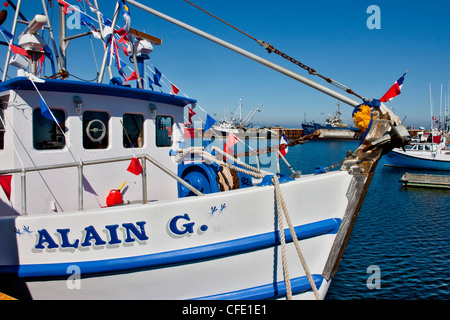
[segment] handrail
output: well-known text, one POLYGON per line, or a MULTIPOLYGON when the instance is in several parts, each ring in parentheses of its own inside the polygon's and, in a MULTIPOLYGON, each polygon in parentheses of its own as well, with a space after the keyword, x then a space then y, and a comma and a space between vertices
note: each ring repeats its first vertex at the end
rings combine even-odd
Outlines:
MULTIPOLYGON (((83 170, 84 166, 103 164, 124 161, 131 160, 134 156, 124 156, 122 157, 118 157, 106 159, 101 159, 59 164, 53 165, 48 165, 15 169, 0 170, 0 175, 14 174, 21 173, 21 212, 23 215, 27 215, 26 204, 26 173, 31 172, 43 171, 57 169, 78 167, 78 211, 83 211, 83 170)), ((145 161, 141 161, 142 165, 142 202, 147 204, 147 177, 146 162, 148 161, 164 172, 198 196, 203 196, 204 194, 178 176, 152 157, 147 154, 136 155, 136 159, 141 159, 145 161)))

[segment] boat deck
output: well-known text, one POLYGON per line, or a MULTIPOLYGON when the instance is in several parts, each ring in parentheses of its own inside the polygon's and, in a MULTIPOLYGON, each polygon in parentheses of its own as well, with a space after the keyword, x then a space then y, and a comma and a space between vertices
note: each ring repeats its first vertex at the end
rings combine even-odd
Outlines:
POLYGON ((450 176, 446 175, 442 175, 420 174, 414 174, 406 172, 398 182, 402 182, 404 187, 420 187, 435 188, 439 188, 450 189, 450 176))

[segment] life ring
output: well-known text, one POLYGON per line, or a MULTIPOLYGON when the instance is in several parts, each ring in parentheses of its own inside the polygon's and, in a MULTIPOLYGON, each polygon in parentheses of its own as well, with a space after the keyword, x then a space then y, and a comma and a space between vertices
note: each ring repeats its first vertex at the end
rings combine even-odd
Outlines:
POLYGON ((98 142, 102 140, 105 137, 106 133, 106 126, 101 120, 95 119, 89 122, 86 128, 86 133, 89 139, 93 142, 98 142), (100 135, 97 134, 100 132, 100 135))

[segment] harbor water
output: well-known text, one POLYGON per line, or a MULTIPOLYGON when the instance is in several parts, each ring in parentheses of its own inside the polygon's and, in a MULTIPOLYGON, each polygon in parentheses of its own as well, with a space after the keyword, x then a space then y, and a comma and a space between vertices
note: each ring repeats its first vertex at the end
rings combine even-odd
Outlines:
MULTIPOLYGON (((428 172, 417 170, 386 167, 381 160, 378 166, 335 277, 331 284, 326 299, 331 300, 370 299, 386 299, 390 300, 405 299, 421 300, 426 299, 450 299, 450 190, 415 188, 403 189, 399 180, 405 171, 418 173, 449 174, 445 172, 428 172)), ((305 144, 289 148, 286 158, 294 169, 300 169, 304 174, 313 173, 315 166, 329 166, 344 158, 347 150, 355 150, 359 143, 358 141, 311 141, 305 144)), ((281 168, 282 172, 289 174, 290 170, 282 163, 281 168)))

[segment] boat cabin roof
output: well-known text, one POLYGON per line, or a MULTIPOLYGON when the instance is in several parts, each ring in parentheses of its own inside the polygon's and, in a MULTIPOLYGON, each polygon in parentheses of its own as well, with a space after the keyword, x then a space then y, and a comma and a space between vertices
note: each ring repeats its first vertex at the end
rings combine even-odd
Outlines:
MULTIPOLYGON (((134 88, 127 86, 85 82, 67 80, 51 79, 45 79, 45 83, 35 83, 40 91, 51 91, 62 92, 81 93, 101 95, 112 96, 145 100, 173 105, 183 107, 189 104, 194 104, 198 101, 188 98, 155 91, 134 88)), ((4 82, 0 82, 0 92, 8 90, 35 90, 31 81, 24 77, 18 77, 4 82)))

